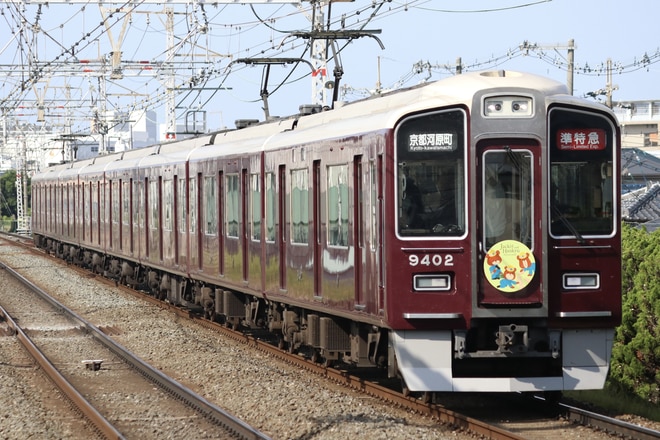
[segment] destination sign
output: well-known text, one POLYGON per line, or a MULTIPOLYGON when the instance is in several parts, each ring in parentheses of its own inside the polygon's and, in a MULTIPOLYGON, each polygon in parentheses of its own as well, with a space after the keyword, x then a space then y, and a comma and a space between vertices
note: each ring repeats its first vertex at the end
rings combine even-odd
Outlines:
POLYGON ((606 147, 606 132, 602 129, 561 129, 557 131, 557 145, 560 150, 604 150, 606 147))
POLYGON ((414 133, 409 135, 408 146, 408 151, 413 152, 442 151, 452 151, 456 150, 456 137, 454 133, 414 133))

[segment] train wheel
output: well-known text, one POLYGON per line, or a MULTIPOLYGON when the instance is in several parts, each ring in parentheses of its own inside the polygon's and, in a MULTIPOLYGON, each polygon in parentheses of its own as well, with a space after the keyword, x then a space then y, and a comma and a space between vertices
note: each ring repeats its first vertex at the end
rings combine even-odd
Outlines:
POLYGON ((401 377, 401 382, 402 394, 406 397, 410 396, 411 393, 404 380, 401 377))

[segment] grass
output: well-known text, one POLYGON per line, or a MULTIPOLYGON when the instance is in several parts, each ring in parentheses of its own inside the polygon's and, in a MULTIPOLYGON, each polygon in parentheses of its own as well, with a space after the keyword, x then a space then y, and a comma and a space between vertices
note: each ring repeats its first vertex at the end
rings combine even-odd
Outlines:
POLYGON ((613 386, 607 386, 602 390, 576 391, 565 391, 562 395, 566 398, 596 407, 600 411, 613 416, 627 414, 637 415, 641 417, 660 422, 660 407, 628 393, 613 386))

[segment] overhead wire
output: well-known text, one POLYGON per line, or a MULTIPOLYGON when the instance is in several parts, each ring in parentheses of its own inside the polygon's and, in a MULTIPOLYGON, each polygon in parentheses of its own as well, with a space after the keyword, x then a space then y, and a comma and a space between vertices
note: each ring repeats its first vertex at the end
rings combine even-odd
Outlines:
MULTIPOLYGON (((227 59, 236 59, 244 54, 248 56, 278 56, 293 50, 302 50, 303 56, 309 49, 309 44, 295 44, 279 47, 274 44, 274 35, 287 33, 286 26, 281 26, 285 19, 301 14, 300 9, 290 13, 281 6, 265 18, 251 5, 255 19, 232 23, 222 21, 227 5, 217 9, 212 17, 206 17, 210 28, 214 28, 214 35, 219 35, 217 29, 229 29, 233 38, 240 38, 260 27, 265 27, 271 30, 271 38, 245 47, 239 43, 238 48, 227 53, 227 59)), ((448 10, 429 7, 432 2, 419 0, 402 2, 393 2, 385 0, 355 6, 341 15, 328 18, 327 28, 350 29, 365 29, 367 25, 395 14, 404 13, 414 8, 443 13, 481 13, 535 6, 551 0, 524 2, 510 7, 475 10, 448 10)), ((101 23, 89 31, 69 47, 61 44, 51 35, 52 29, 42 34, 60 47, 60 54, 52 60, 37 64, 36 71, 25 70, 31 74, 14 86, 14 91, 1 98, 0 108, 12 101, 19 103, 26 87, 46 76, 57 67, 58 61, 75 60, 75 55, 86 49, 105 32, 105 24, 101 23)), ((179 106, 191 101, 199 101, 203 108, 228 83, 231 74, 236 75, 248 66, 233 66, 230 70, 222 69, 224 62, 207 60, 202 74, 197 75, 194 62, 189 67, 190 75, 176 83, 175 90, 182 91, 194 81, 205 87, 216 83, 220 84, 206 98, 205 92, 198 90, 189 90, 177 98, 179 106)), ((151 76, 146 79, 145 93, 149 95, 146 99, 135 99, 125 109, 142 108, 157 108, 162 105, 167 91, 161 86, 148 86, 159 78, 151 76)), ((523 56, 515 47, 505 54, 494 56, 483 61, 475 61, 462 66, 467 70, 504 65, 509 60, 523 56)), ((615 63, 618 75, 647 68, 660 60, 658 52, 640 57, 630 64, 615 63)), ((296 69, 292 68, 284 78, 278 80, 271 93, 275 93, 286 85, 304 79, 308 73, 292 78, 296 69)), ((553 57, 544 52, 538 52, 538 59, 561 69, 569 68, 564 59, 553 57)), ((196 12, 206 15, 203 4, 195 4, 195 8, 200 8, 177 21, 178 25, 186 24, 190 31, 190 20, 199 18, 196 12)), ((586 75, 604 75, 603 69, 576 65, 576 73, 586 75)), ((21 13, 15 16, 24 18, 26 5, 21 2, 14 2, 8 4, 21 13)), ((411 70, 395 83, 402 85, 408 83, 418 74, 411 70)), ((433 74, 450 74, 447 66, 434 66, 433 74)), ((148 32, 158 32, 155 28, 146 26, 139 40, 143 42, 148 32)), ((21 52, 22 65, 27 65, 30 59, 29 52, 21 52)), ((351 44, 350 40, 338 46, 337 56, 351 44)), ((128 0, 124 5, 133 6, 132 11, 138 6, 128 0)), ((109 26, 117 26, 119 20, 112 22, 108 17, 109 26)), ((15 18, 12 27, 20 26, 20 20, 15 18)), ((152 62, 164 54, 162 53, 151 57, 152 62)), ((30 44, 24 44, 23 51, 29 50, 30 44)), ((181 68, 175 67, 177 74, 181 77, 181 68)), ((328 61, 341 61, 330 56, 328 61)), ((24 19, 27 24, 37 21, 24 19)), ((114 86, 119 83, 109 82, 114 86)), ((66 22, 72 21, 71 16, 66 22)), ((6 16, 6 22, 11 23, 6 16)))

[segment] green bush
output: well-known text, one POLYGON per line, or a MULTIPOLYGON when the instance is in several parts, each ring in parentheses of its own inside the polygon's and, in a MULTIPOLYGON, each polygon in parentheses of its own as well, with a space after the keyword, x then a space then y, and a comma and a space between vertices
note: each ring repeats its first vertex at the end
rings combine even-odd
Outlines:
POLYGON ((660 229, 650 234, 644 229, 623 226, 622 271, 622 303, 623 307, 622 322, 617 330, 613 353, 609 379, 612 385, 628 391, 653 404, 660 404, 660 229))

